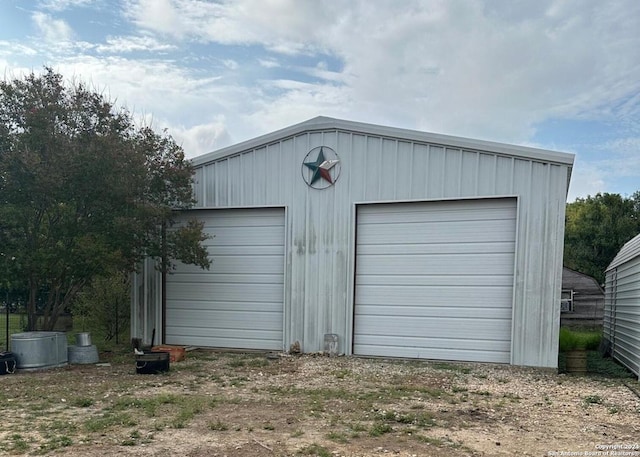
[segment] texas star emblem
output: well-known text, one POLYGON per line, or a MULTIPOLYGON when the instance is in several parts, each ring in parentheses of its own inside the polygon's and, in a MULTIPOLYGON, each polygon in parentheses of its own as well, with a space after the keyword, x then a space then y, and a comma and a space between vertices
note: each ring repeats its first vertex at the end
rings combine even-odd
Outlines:
POLYGON ((313 149, 308 153, 303 162, 302 172, 303 178, 310 187, 318 189, 323 189, 333 185, 338 178, 340 173, 340 160, 335 151, 327 146, 321 146, 313 149))

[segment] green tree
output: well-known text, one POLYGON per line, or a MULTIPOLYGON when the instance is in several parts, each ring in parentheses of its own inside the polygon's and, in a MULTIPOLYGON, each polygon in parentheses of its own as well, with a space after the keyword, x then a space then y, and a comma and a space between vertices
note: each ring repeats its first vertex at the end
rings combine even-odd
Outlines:
POLYGON ((625 198, 617 194, 601 193, 585 198, 580 198, 566 206, 566 218, 564 258, 564 264, 568 267, 596 278, 600 283, 604 282, 605 270, 623 245, 640 232, 640 191, 629 198, 625 198))
POLYGON ((64 84, 63 77, 46 67, 41 75, 31 73, 23 78, 0 82, 0 252, 0 282, 23 286, 28 292, 28 328, 35 329, 37 308, 44 312, 44 329, 52 329, 58 316, 93 278, 114 270, 131 271, 145 255, 160 258, 163 268, 170 268, 173 258, 208 268, 210 263, 201 242, 206 238, 199 223, 193 221, 164 233, 174 225, 174 210, 188 208, 193 204, 192 185, 193 171, 182 150, 166 132, 159 134, 147 127, 136 127, 129 112, 118 108, 82 83, 64 84))

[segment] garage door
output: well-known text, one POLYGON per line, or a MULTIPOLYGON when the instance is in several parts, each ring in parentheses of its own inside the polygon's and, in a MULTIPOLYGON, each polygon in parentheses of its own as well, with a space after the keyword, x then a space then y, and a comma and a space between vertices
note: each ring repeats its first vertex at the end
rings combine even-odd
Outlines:
POLYGON ((357 208, 356 284, 354 320, 354 354, 365 355, 510 363, 512 299, 516 222, 516 199, 489 199, 440 202, 362 205, 357 208))
POLYGON ((181 264, 167 277, 166 332, 166 343, 172 344, 233 348, 283 350, 283 285, 284 263, 284 209, 263 209, 205 210, 190 212, 205 222, 205 231, 213 236, 206 243, 212 263, 209 271, 193 266, 181 264))

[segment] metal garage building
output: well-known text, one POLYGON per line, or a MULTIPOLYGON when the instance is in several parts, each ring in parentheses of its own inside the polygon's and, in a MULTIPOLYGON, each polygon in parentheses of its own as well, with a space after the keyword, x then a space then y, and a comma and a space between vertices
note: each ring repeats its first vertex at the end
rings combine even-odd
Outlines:
POLYGON ((340 353, 363 355, 495 362, 556 368, 559 322, 565 202, 574 156, 569 154, 319 117, 282 130, 194 159, 196 208, 181 216, 201 218, 214 237, 207 241, 213 263, 210 272, 181 264, 167 279, 164 306, 159 279, 149 262, 135 280, 131 334, 149 340, 153 328, 158 339, 170 344, 253 349, 287 350, 297 341, 304 352, 322 351, 326 333, 338 335, 340 353))
POLYGON ((634 373, 640 378, 640 234, 623 246, 606 271, 605 290, 604 337, 609 342, 612 356, 634 373))

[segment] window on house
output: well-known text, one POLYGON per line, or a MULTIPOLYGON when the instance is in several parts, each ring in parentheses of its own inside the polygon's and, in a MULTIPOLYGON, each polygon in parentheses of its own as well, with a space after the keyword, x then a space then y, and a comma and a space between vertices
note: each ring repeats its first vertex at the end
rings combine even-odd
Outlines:
POLYGON ((563 289, 561 292, 561 313, 569 313, 574 312, 574 304, 573 300, 574 296, 574 291, 571 289, 563 289))

